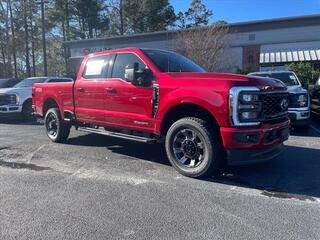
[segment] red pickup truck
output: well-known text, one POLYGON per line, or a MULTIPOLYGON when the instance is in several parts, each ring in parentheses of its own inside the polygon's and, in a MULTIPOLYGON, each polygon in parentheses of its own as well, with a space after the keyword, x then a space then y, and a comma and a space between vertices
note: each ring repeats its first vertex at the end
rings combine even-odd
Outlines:
POLYGON ((168 158, 176 170, 185 176, 200 177, 218 171, 226 159, 229 164, 243 164, 268 160, 278 155, 283 150, 283 142, 288 139, 290 122, 287 115, 288 95, 286 88, 280 81, 258 77, 227 74, 209 73, 188 59, 175 53, 162 50, 129 48, 125 49, 110 50, 86 56, 81 65, 75 83, 35 84, 33 88, 33 106, 35 114, 44 117, 47 135, 53 142, 66 142, 72 125, 78 130, 147 143, 164 142, 168 158))

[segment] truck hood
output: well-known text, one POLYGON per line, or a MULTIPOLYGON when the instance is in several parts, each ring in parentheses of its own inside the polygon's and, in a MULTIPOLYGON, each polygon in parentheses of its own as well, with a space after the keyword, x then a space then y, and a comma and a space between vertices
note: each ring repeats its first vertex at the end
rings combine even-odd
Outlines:
POLYGON ((18 104, 22 104, 27 100, 31 98, 32 98, 32 88, 26 87, 28 88, 8 88, 0 89, 0 94, 15 94, 17 95, 19 100, 18 104))
POLYGON ((307 93, 307 90, 302 87, 303 86, 297 85, 299 86, 288 86, 287 89, 288 87, 288 92, 294 94, 300 94, 307 93))
POLYGON ((30 93, 28 92, 32 93, 32 88, 28 88, 30 87, 26 88, 6 88, 0 89, 0 94, 16 94, 18 95, 28 93, 30 93))
POLYGON ((263 77, 250 76, 233 74, 217 73, 209 73, 203 72, 205 73, 167 73, 171 78, 179 80, 190 80, 199 82, 203 82, 203 84, 208 84, 208 86, 211 86, 213 82, 219 81, 228 82, 230 86, 254 86, 262 90, 268 91, 269 90, 287 90, 287 87, 280 81, 276 79, 272 79, 263 77))

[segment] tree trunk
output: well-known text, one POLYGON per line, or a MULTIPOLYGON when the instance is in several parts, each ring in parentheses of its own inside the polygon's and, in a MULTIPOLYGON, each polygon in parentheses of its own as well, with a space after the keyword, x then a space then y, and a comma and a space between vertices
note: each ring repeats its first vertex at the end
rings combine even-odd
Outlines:
POLYGON ((10 44, 10 34, 9 19, 9 15, 8 0, 7 0, 6 5, 6 18, 5 22, 6 30, 6 42, 8 45, 7 49, 6 47, 7 63, 7 67, 6 65, 7 72, 7 76, 11 78, 12 76, 12 70, 11 53, 11 48, 12 46, 10 44))
POLYGON ((12 45, 12 50, 14 65, 14 77, 17 78, 18 78, 17 63, 16 51, 15 34, 14 23, 12 9, 11 0, 9 0, 8 3, 10 14, 11 29, 12 45))
POLYGON ((34 37, 33 20, 33 5, 31 0, 30 4, 29 9, 30 7, 29 11, 31 12, 29 12, 30 16, 29 14, 30 22, 30 32, 31 44, 32 60, 32 66, 33 74, 34 78, 36 75, 36 71, 35 54, 35 50, 34 37))
POLYGON ((119 4, 119 8, 120 22, 120 34, 123 35, 124 35, 124 26, 123 11, 123 4, 122 2, 124 1, 120 0, 119 4))
MULTIPOLYGON (((65 37, 64 41, 68 41, 70 38, 70 31, 69 14, 69 0, 65 0, 65 37)), ((64 52, 65 62, 66 74, 69 75, 69 54, 68 49, 64 44, 64 52)))
POLYGON ((29 48, 29 38, 28 31, 27 14, 27 1, 25 0, 23 2, 23 7, 24 15, 23 13, 24 23, 25 41, 25 48, 26 66, 27 76, 30 77, 31 75, 30 63, 29 48))
POLYGON ((42 30, 42 37, 43 53, 43 60, 44 72, 44 76, 46 76, 48 75, 47 62, 46 44, 45 27, 45 21, 44 4, 44 0, 41 0, 41 14, 42 30))

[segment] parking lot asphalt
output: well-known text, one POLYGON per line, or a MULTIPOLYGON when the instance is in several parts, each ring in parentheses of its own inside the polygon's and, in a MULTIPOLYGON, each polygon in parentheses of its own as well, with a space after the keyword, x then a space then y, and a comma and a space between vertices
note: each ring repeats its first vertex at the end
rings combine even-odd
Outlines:
POLYGON ((73 131, 67 144, 55 144, 49 141, 42 125, 16 123, 0 123, 0 239, 238 239, 320 239, 320 124, 314 124, 308 132, 293 132, 283 154, 273 161, 257 165, 227 168, 222 175, 199 180, 184 177, 178 174, 169 164, 163 148, 158 145, 148 145, 73 131))

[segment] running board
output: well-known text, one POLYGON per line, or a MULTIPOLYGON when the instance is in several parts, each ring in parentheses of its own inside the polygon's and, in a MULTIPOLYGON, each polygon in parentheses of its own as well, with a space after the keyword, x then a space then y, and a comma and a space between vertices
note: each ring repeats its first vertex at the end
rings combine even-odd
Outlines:
POLYGON ((123 139, 140 142, 147 143, 155 143, 157 140, 158 139, 148 138, 137 136, 126 134, 114 132, 104 130, 89 128, 83 127, 79 127, 78 130, 85 132, 94 133, 107 136, 114 137, 118 138, 123 139))

